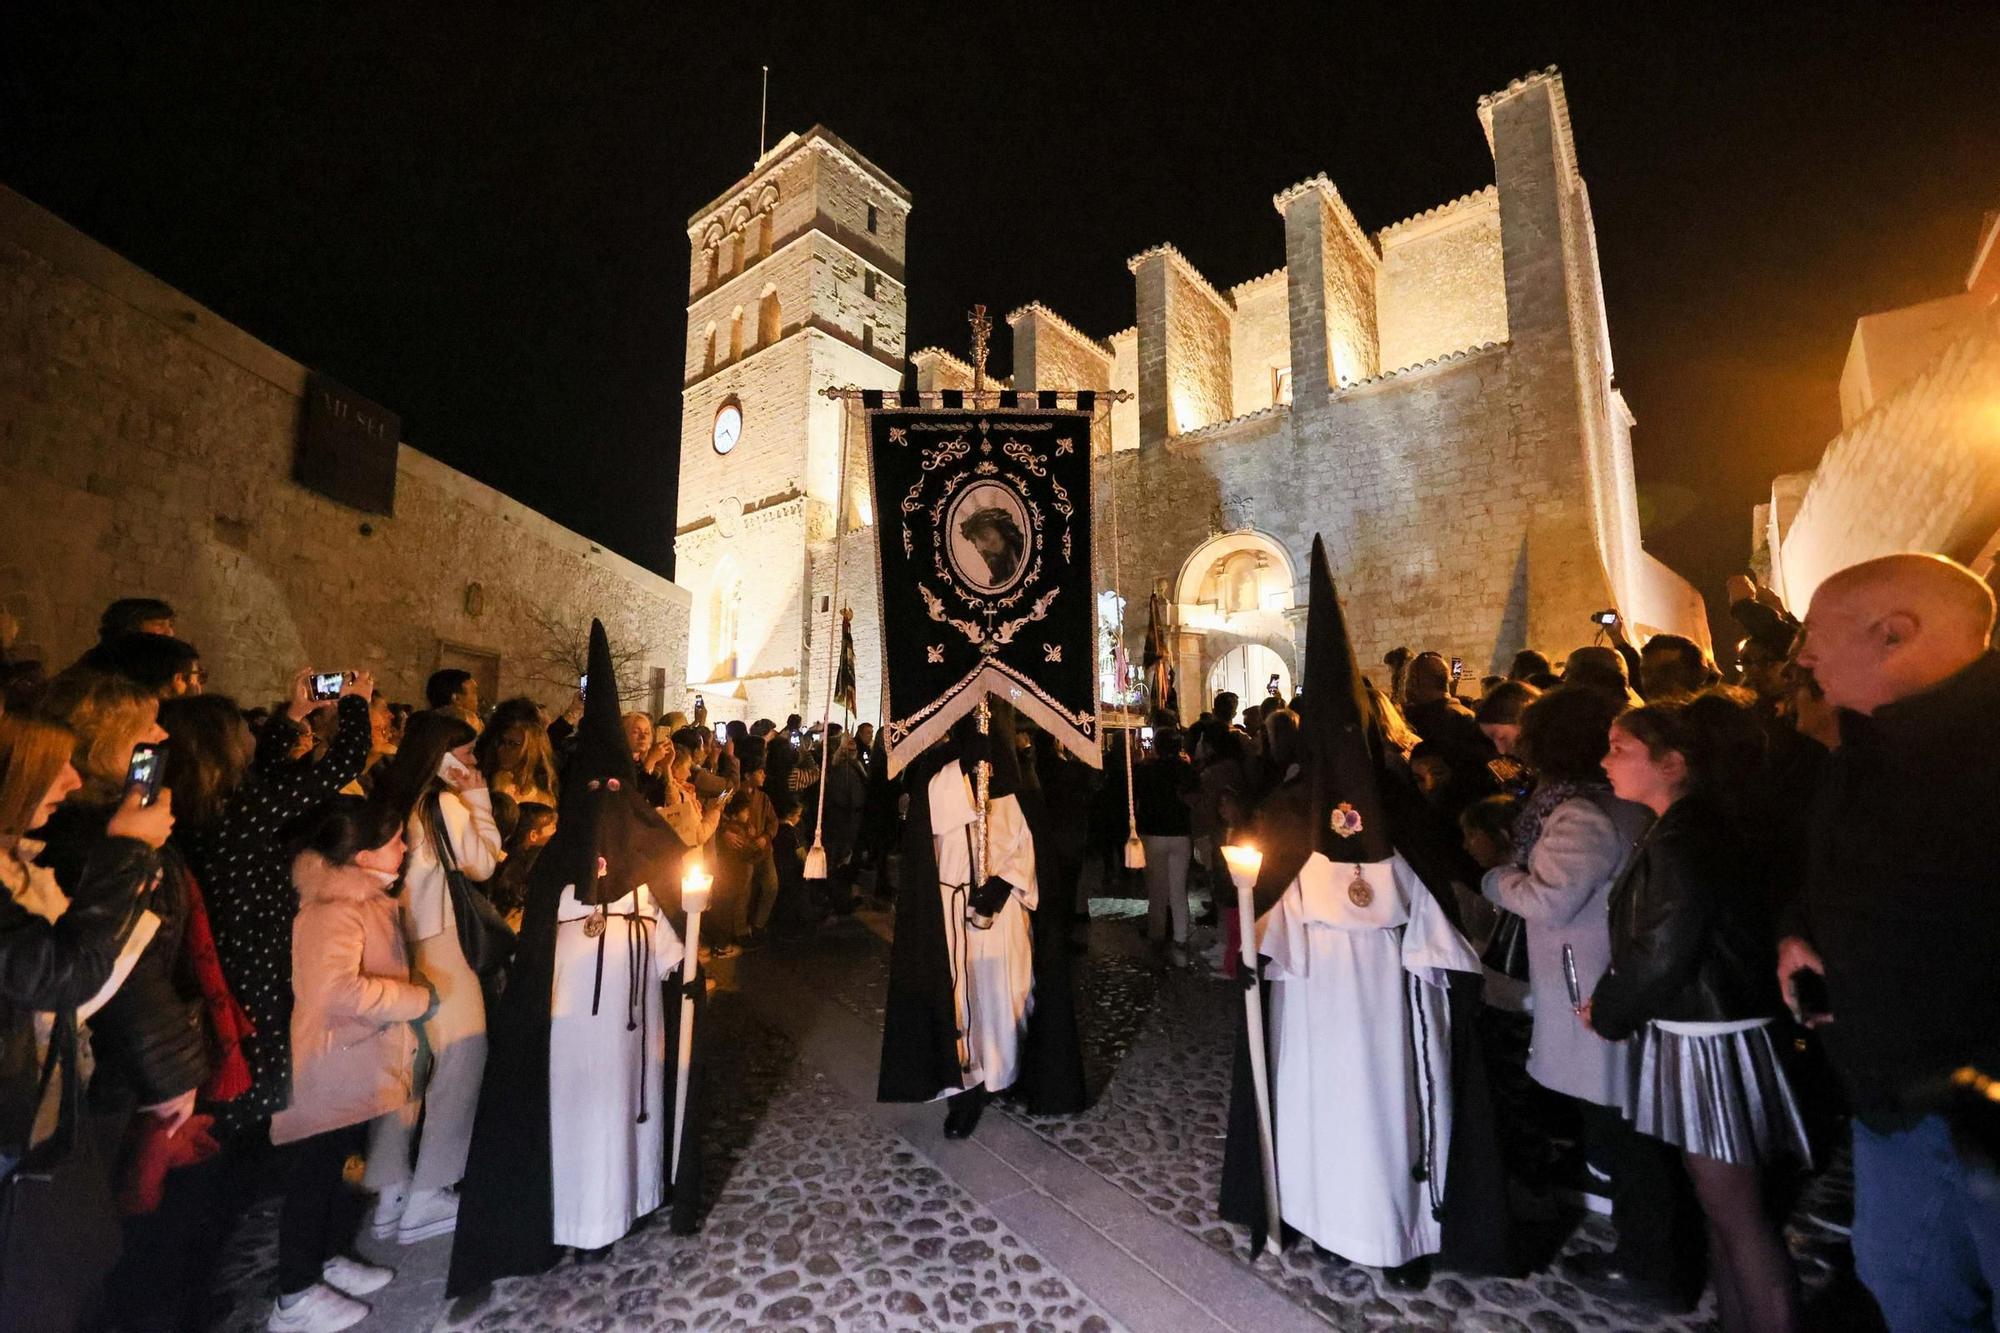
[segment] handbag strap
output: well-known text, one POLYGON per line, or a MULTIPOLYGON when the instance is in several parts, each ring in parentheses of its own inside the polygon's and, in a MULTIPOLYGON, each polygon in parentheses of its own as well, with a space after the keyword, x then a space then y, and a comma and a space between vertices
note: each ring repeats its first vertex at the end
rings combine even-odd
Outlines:
POLYGON ((440 864, 449 879, 456 880, 463 876, 442 814, 441 793, 432 792, 425 797, 424 808, 427 829, 440 864))

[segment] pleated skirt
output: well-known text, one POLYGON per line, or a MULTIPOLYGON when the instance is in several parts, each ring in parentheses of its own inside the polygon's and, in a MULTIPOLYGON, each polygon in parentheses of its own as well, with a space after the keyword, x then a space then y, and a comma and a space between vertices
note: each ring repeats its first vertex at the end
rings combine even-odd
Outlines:
POLYGON ((1635 1078, 1631 1117, 1638 1131, 1698 1155, 1733 1164, 1764 1164, 1786 1155, 1808 1164, 1811 1157, 1794 1095, 1766 1026, 1700 1036, 1670 1031, 1650 1023, 1644 1028, 1635 1078))

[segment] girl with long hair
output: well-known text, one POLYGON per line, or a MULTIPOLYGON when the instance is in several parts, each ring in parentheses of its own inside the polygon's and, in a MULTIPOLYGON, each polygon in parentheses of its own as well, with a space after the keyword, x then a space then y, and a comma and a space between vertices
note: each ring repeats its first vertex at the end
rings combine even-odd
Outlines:
POLYGON ((403 827, 407 844, 400 909, 401 931, 412 946, 417 973, 438 991, 438 1004, 420 1025, 431 1067, 421 1091, 396 1114, 377 1119, 371 1128, 365 1183, 379 1194, 372 1224, 375 1235, 409 1244, 454 1230, 457 1217, 457 1184, 463 1176, 486 1056, 486 1013, 481 983, 463 955, 445 865, 448 856, 468 880, 481 884, 494 876, 504 854, 486 782, 477 761, 474 728, 455 714, 432 710, 412 717, 395 757, 377 777, 375 797, 403 827), (424 1121, 420 1139, 415 1132, 420 1110, 424 1121))
POLYGON ((1728 691, 1711 691, 1690 700, 1645 705, 1622 713, 1612 727, 1603 767, 1618 795, 1651 808, 1658 817, 1610 895, 1611 963, 1584 1009, 1585 1022, 1608 1041, 1637 1036, 1638 1064, 1630 1112, 1636 1130, 1679 1147, 1706 1220, 1711 1272, 1721 1324, 1728 1332, 1786 1333, 1799 1325, 1796 1275, 1776 1222, 1766 1208, 1761 1169, 1780 1155, 1807 1157, 1803 1122, 1767 1029, 1782 1005, 1775 979, 1775 940, 1757 854, 1733 826, 1730 795, 1762 771, 1762 734, 1751 710, 1728 691))
MULTIPOLYGON (((68 1180, 102 1176, 103 1163, 90 1155, 71 1156, 80 1137, 83 1083, 78 1024, 103 998, 139 922, 172 821, 170 800, 146 806, 130 792, 106 822, 105 835, 87 855, 79 876, 63 884, 37 857, 40 847, 31 837, 82 783, 72 763, 78 740, 68 729, 49 721, 11 715, 0 717, 0 946, 0 1328, 66 1329, 79 1321, 100 1290, 113 1253, 79 1253, 57 1239, 78 1234, 75 1194, 64 1187, 68 1180)), ((103 1202, 106 1193, 99 1182, 85 1196, 103 1202)))
POLYGON ((286 839, 287 829, 311 818, 361 773, 371 746, 369 704, 374 682, 366 672, 351 675, 337 701, 313 701, 306 670, 294 677, 290 698, 254 738, 235 701, 213 694, 171 699, 161 710, 169 743, 165 781, 178 795, 181 822, 174 841, 201 887, 223 979, 248 1016, 253 1032, 241 1042, 250 1080, 248 1089, 216 1107, 216 1126, 224 1138, 261 1138, 271 1115, 286 1106, 290 1091, 291 934, 297 903, 286 839), (317 762, 300 762, 292 756, 313 713, 332 709, 338 721, 327 751, 317 762))

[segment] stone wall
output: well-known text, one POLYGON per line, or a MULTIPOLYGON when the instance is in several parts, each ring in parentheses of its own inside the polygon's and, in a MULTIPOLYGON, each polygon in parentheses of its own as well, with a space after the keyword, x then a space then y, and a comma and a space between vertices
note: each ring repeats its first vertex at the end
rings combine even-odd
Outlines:
POLYGON ((592 614, 604 619, 617 647, 639 653, 633 679, 620 682, 641 701, 657 672, 676 685, 684 676, 690 598, 685 591, 407 446, 400 448, 395 516, 366 515, 298 487, 290 478, 306 370, 8 190, 0 190, 0 477, 8 498, 8 522, 0 527, 0 597, 24 624, 24 639, 59 667, 92 643, 98 611, 118 595, 158 595, 176 605, 179 631, 201 648, 213 688, 256 702, 279 698, 297 666, 370 669, 395 699, 421 701, 421 684, 443 655, 495 655, 500 690, 560 706, 575 688, 570 659, 592 614))
POLYGON ((1843 567, 1874 556, 1908 550, 1938 552, 1971 564, 1985 554, 2000 523, 2000 410, 1995 407, 1994 386, 2000 385, 2000 304, 1992 304, 1925 369, 1830 442, 1782 539, 1774 571, 1788 604, 1803 612, 1820 582, 1843 567))
POLYGON ((1233 417, 1260 411, 1277 403, 1276 372, 1289 369, 1291 358, 1286 275, 1282 269, 1231 288, 1228 292, 1235 310, 1231 348, 1233 417))
POLYGON ((1175 248, 1162 245, 1132 258, 1127 266, 1135 274, 1138 314, 1142 441, 1149 444, 1226 420, 1233 416, 1231 372, 1231 309, 1227 302, 1175 248))
POLYGON ((1455 351, 1507 340, 1506 295, 1497 189, 1490 187, 1379 231, 1382 259, 1378 299, 1381 365, 1385 370, 1402 368, 1455 351))

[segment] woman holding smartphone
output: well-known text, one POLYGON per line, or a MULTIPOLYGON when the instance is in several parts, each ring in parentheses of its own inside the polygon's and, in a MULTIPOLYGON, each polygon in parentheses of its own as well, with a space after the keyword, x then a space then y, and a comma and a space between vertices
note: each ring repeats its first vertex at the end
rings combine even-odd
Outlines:
POLYGON ((1780 1230, 1764 1204, 1762 1167, 1782 1154, 1807 1159, 1804 1126, 1767 1029, 1781 1005, 1775 978, 1775 943, 1757 854, 1732 826, 1730 792, 1762 771, 1762 733, 1746 705, 1720 691, 1628 710, 1614 722, 1603 767, 1619 796, 1649 807, 1658 817, 1610 894, 1611 966, 1584 1007, 1583 1019, 1609 1041, 1636 1035, 1639 1052, 1631 1114, 1636 1130, 1679 1147, 1706 1220, 1711 1271, 1721 1325, 1729 1332, 1784 1333, 1799 1326, 1797 1282, 1780 1230))
POLYGON ((464 1172, 487 1050, 485 1007, 481 984, 462 952, 445 863, 446 853, 468 879, 479 884, 493 877, 504 854, 488 790, 474 754, 476 735, 470 725, 453 714, 433 710, 413 716, 397 754, 377 779, 376 795, 404 827, 409 852, 403 866, 402 929, 412 947, 416 974, 436 988, 439 1003, 419 1028, 432 1065, 421 1095, 396 1113, 376 1120, 371 1129, 365 1184, 378 1192, 373 1234, 408 1244, 455 1230, 458 1204, 456 1187, 464 1172), (432 830, 437 829, 449 842, 442 855, 432 830), (419 1110, 424 1128, 411 1156, 419 1110))

